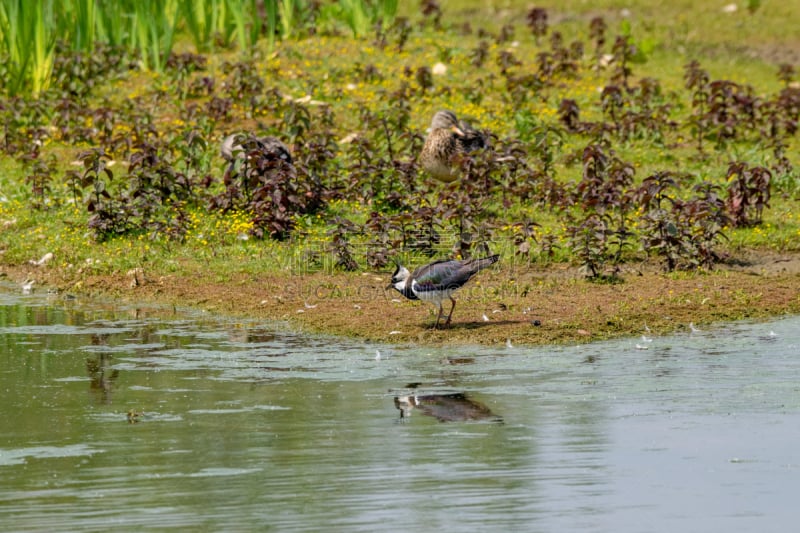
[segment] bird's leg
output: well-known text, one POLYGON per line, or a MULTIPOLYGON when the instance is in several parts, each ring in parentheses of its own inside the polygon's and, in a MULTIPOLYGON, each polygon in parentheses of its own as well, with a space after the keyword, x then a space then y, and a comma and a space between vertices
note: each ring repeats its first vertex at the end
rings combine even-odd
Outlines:
POLYGON ((453 314, 456 303, 457 302, 453 299, 455 298, 450 297, 450 299, 452 303, 451 309, 445 323, 445 327, 449 326, 451 321, 452 315, 453 314))
POLYGON ((443 311, 442 304, 438 303, 439 310, 438 312, 437 319, 433 328, 434 329, 438 329, 438 326, 442 316, 443 311))

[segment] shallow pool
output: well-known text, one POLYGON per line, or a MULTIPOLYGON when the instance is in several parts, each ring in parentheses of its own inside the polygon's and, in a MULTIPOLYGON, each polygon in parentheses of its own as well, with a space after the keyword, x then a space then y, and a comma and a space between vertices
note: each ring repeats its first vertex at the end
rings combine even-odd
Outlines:
POLYGON ((800 516, 795 499, 800 489, 800 317, 790 317, 763 323, 737 323, 675 336, 639 338, 577 346, 531 348, 506 346, 444 349, 384 345, 298 334, 284 325, 236 321, 207 315, 22 294, 8 286, 0 290, 0 523, 6 531, 142 529, 321 531, 788 531, 800 516))

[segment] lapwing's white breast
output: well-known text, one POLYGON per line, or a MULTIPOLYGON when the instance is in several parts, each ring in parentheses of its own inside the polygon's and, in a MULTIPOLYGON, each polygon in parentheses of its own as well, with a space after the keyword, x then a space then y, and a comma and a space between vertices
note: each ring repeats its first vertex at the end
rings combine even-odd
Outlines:
POLYGON ((431 302, 439 302, 448 298, 457 290, 457 288, 439 289, 433 289, 423 290, 415 279, 412 283, 412 290, 417 297, 421 300, 431 302))

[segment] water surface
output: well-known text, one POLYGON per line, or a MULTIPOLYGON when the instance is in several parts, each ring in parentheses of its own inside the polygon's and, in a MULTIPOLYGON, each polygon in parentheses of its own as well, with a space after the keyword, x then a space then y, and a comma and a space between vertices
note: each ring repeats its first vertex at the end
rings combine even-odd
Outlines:
POLYGON ((568 347, 521 348, 508 346, 442 349, 384 345, 297 334, 284 325, 236 321, 218 317, 21 294, 6 286, 0 293, 0 523, 6 531, 141 529, 328 531, 787 531, 800 516, 795 500, 800 488, 800 317, 791 317, 758 324, 740 323, 674 336, 641 338, 568 347))

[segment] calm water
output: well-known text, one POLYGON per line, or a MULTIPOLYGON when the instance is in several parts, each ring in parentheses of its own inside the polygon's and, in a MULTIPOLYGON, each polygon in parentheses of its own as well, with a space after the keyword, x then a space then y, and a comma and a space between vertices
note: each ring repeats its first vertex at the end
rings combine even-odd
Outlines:
POLYGON ((2 531, 155 530, 394 531, 789 531, 800 517, 800 317, 759 324, 737 324, 681 335, 558 348, 493 347, 444 349, 387 346, 299 335, 278 325, 238 322, 206 316, 50 299, 43 295, 23 295, 9 286, 0 289, 0 525, 2 531))

